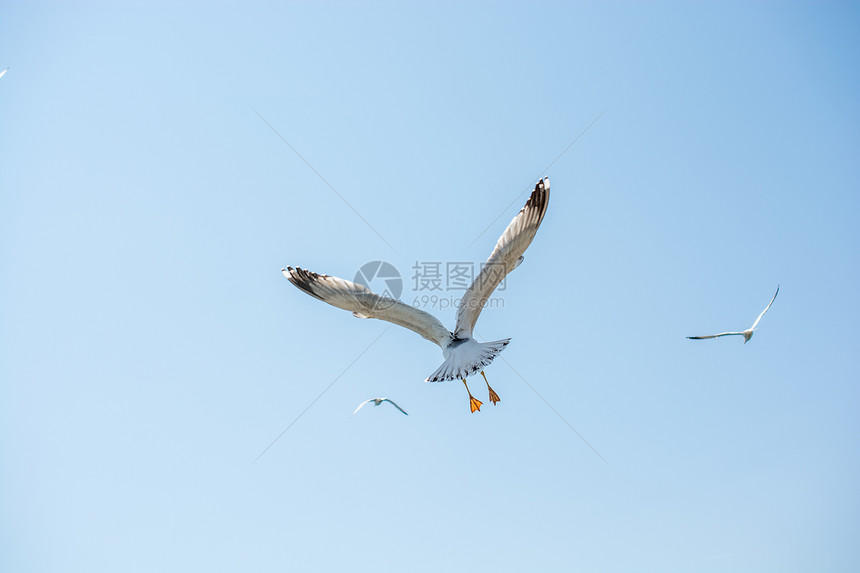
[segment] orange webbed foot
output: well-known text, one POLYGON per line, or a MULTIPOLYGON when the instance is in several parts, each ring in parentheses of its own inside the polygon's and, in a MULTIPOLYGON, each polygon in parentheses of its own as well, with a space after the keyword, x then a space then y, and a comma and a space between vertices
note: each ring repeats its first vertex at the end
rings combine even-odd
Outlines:
POLYGON ((496 392, 491 388, 483 371, 481 371, 481 375, 482 375, 486 383, 488 390, 489 394, 489 398, 493 405, 500 401, 500 398, 496 392))
POLYGON ((462 380, 466 388, 469 395, 470 401, 470 407, 472 414, 476 411, 480 411, 480 407, 483 403, 477 399, 473 396, 472 396, 470 391, 469 391, 467 383, 465 377, 462 380))
POLYGON ((472 413, 477 412, 475 411, 480 411, 480 408, 483 403, 479 400, 470 395, 470 408, 472 413))

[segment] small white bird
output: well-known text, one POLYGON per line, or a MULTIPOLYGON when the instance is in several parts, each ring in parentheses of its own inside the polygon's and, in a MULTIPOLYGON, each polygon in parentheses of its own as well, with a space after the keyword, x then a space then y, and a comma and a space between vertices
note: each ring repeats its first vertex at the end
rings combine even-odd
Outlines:
POLYGON ((8 66, 7 68, 1 71, 0 72, 0 77, 2 77, 7 73, 10 68, 8 66))
POLYGON ((365 405, 373 401, 374 406, 378 406, 383 402, 388 402, 390 403, 404 414, 407 415, 409 414, 407 413, 394 402, 386 397, 378 398, 369 399, 361 403, 352 414, 354 415, 365 405))
POLYGON ((749 329, 739 332, 726 332, 713 335, 701 336, 691 336, 686 338, 696 340, 716 338, 719 337, 733 335, 740 335, 744 337, 744 344, 750 340, 759 322, 772 305, 779 291, 779 284, 774 296, 768 305, 761 313, 749 329))

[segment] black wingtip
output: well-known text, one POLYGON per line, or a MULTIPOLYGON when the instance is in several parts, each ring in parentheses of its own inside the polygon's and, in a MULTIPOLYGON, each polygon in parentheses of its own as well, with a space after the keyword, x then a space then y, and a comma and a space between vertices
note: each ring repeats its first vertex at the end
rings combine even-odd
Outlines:
POLYGON ((548 179, 545 177, 537 182, 534 190, 522 210, 534 210, 537 212, 538 222, 538 226, 542 221, 547 211, 549 196, 549 190, 548 179), (546 179, 547 185, 543 184, 546 179))
POLYGON ((316 273, 297 267, 294 269, 291 267, 286 267, 288 268, 290 275, 287 279, 298 288, 307 294, 321 300, 325 300, 320 296, 314 292, 313 285, 319 277, 316 273))

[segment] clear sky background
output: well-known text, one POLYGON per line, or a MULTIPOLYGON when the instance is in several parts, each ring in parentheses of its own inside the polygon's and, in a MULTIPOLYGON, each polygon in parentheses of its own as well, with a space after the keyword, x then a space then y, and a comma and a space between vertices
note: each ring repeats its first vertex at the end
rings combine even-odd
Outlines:
MULTIPOLYGON (((443 4, 349 3, 18 3, 0 7, 0 100, 0 570, 11 572, 455 571, 764 572, 860 571, 860 385, 857 332, 860 284, 860 8, 849 2, 443 4), (478 377, 471 388, 487 405, 473 416, 462 384, 422 382, 443 361, 439 349, 406 330, 356 318, 298 292, 279 272, 286 264, 349 278, 367 261, 388 260, 403 273, 409 301, 414 261, 483 261, 541 174, 553 181, 549 211, 523 265, 509 277, 503 307, 485 311, 477 325, 480 337, 514 340, 486 373, 503 400, 493 408, 478 377), (753 339, 685 340, 686 336, 747 328, 780 284, 780 294, 753 339), (351 414, 358 402, 387 395, 409 412, 408 418, 387 405, 351 414), (254 459, 330 385, 330 389, 259 459, 254 459), (288 147, 260 116, 306 159, 345 201, 288 147), (545 167, 594 122, 550 168, 545 167)), ((454 310, 430 309, 453 328, 454 310)))

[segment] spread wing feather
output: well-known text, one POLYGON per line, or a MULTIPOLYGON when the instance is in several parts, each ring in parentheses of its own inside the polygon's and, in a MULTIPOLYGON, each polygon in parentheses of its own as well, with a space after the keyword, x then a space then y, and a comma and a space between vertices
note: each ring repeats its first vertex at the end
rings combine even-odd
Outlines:
POLYGON ((391 404, 403 413, 403 414, 408 415, 401 407, 391 400, 387 398, 385 398, 384 401, 391 403, 391 404))
POLYGON ((715 338, 724 336, 735 335, 743 335, 743 332, 725 332, 720 334, 701 336, 690 336, 686 338, 690 339, 694 339, 698 340, 715 338))
POLYGON ((779 291, 779 284, 777 289, 772 299, 768 305, 761 313, 750 328, 750 330, 754 330, 759 322, 772 305, 779 291))
POLYGON ((336 277, 316 273, 299 268, 288 267, 281 271, 291 283, 306 293, 333 306, 352 312, 357 318, 373 318, 385 321, 410 329, 430 341, 444 348, 451 338, 451 334, 438 319, 426 312, 391 298, 382 296, 361 285, 336 277))
POLYGON ((459 338, 471 337, 476 322, 483 308, 498 285, 507 275, 522 262, 522 255, 532 241, 544 217, 548 204, 550 183, 547 177, 537 183, 534 190, 523 208, 512 220, 500 238, 483 268, 465 294, 458 309, 455 336, 459 338))
POLYGON ((371 399, 368 399, 360 404, 354 411, 353 414, 354 415, 365 405, 375 400, 371 399))

